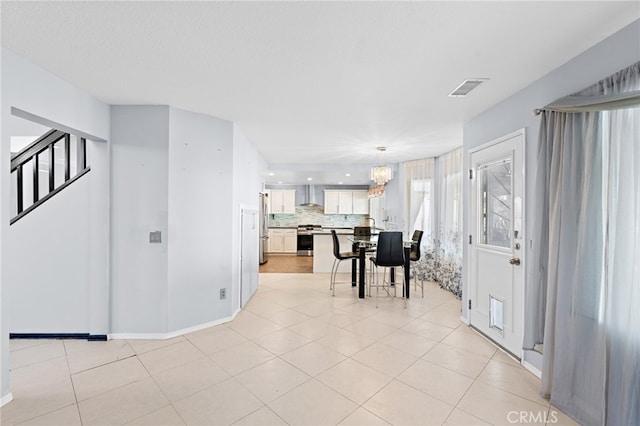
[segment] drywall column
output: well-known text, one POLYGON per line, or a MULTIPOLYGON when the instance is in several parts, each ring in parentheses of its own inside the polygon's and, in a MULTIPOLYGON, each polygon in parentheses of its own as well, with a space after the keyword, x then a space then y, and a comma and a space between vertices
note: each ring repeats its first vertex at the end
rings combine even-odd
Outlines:
POLYGON ((169 334, 218 322, 231 317, 232 267, 235 255, 231 249, 234 235, 232 227, 233 171, 233 126, 231 122, 166 106, 112 106, 112 179, 111 184, 112 202, 112 336, 117 337, 165 337, 169 334), (161 243, 150 243, 150 232, 161 232, 161 243), (224 287, 228 296, 221 300, 220 291, 224 287))
MULTIPOLYGON (((7 110, 10 107, 2 102, 2 118, 0 121, 0 133, 1 137, 0 142, 0 407, 11 400, 11 395, 9 385, 9 372, 10 368, 9 357, 9 336, 10 330, 8 326, 7 310, 8 304, 6 301, 5 289, 6 277, 4 265, 5 253, 8 253, 7 239, 8 231, 10 203, 9 196, 10 191, 9 178, 10 158, 9 139, 9 135, 6 128, 5 121, 9 114, 7 110)), ((0 94, 2 94, 4 87, 4 72, 0 70, 0 94)))
POLYGON ((232 283, 232 259, 237 256, 231 249, 234 236, 232 226, 233 172, 233 123, 218 118, 177 109, 170 108, 168 175, 168 233, 166 237, 168 252, 168 331, 173 332, 212 323, 229 317, 232 313, 231 303, 232 283), (226 289, 225 298, 221 300, 220 289, 226 289))
POLYGON ((90 181, 89 203, 90 207, 89 228, 90 232, 89 249, 90 256, 89 263, 89 334, 94 335, 108 335, 110 331, 110 260, 110 157, 111 143, 87 141, 89 159, 92 169, 88 176, 90 181))
POLYGON ((115 336, 133 334, 162 337, 167 331, 167 284, 168 190, 169 106, 111 106, 111 248, 112 312, 111 331, 115 336), (161 243, 150 243, 150 232, 161 232, 161 243))

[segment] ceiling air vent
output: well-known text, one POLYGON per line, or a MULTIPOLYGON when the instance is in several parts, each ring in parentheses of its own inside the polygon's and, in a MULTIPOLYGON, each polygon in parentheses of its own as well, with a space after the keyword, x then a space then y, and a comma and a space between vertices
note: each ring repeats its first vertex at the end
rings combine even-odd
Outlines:
POLYGON ((461 84, 448 95, 450 97, 464 97, 470 92, 482 83, 489 79, 485 79, 477 78, 475 79, 468 79, 464 80, 461 84))

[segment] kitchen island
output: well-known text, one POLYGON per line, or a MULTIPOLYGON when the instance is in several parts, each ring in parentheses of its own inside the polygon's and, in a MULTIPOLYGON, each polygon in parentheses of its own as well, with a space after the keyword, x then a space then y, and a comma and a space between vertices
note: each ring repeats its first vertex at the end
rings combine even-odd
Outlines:
MULTIPOLYGON (((335 258, 333 254, 333 243, 331 233, 331 229, 336 231, 340 245, 340 252, 346 252, 351 251, 352 243, 348 238, 353 236, 353 228, 324 228, 320 231, 312 233, 314 238, 313 267, 313 273, 330 273, 335 258)), ((351 273, 351 262, 340 262, 338 270, 341 273, 351 273)))

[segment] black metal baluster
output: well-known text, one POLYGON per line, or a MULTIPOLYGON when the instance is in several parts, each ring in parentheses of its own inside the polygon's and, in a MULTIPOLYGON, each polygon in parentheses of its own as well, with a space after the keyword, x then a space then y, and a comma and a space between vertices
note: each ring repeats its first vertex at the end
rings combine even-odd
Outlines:
POLYGON ((39 157, 37 153, 33 158, 32 156, 33 162, 33 203, 35 204, 39 199, 39 157))
POLYGON ((84 138, 80 138, 80 141, 78 145, 78 170, 81 171, 85 169, 87 165, 86 156, 86 139, 84 138))
POLYGON ((23 210, 23 172, 22 165, 18 165, 16 169, 17 177, 17 213, 20 214, 23 210))
POLYGON ((54 191, 55 187, 54 172, 55 167, 54 166, 54 143, 53 143, 48 146, 49 155, 49 191, 50 193, 54 191))
POLYGON ((65 182, 69 180, 70 178, 70 134, 66 134, 65 137, 64 147, 65 175, 65 182))

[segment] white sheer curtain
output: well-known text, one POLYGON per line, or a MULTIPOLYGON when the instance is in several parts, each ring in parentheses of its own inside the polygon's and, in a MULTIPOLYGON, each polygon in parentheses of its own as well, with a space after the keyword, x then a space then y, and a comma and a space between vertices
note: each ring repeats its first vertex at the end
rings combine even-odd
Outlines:
POLYGON ((437 246, 435 268, 435 277, 441 287, 461 297, 462 257, 462 183, 463 149, 459 148, 437 158, 437 177, 436 181, 438 197, 438 207, 439 212, 437 220, 438 228, 437 246))
POLYGON ((544 343, 542 387, 541 392, 560 408, 583 424, 639 425, 640 421, 640 280, 639 262, 640 256, 640 107, 631 108, 628 102, 618 110, 614 102, 606 102, 606 95, 637 91, 640 87, 640 62, 562 101, 564 111, 567 105, 579 99, 579 112, 554 112, 552 105, 542 112, 535 201, 538 210, 534 218, 534 240, 527 292, 530 305, 525 333, 525 346, 544 343), (591 95, 596 99, 591 106, 587 101, 591 95))
MULTIPOLYGON (((618 110, 604 113, 610 131, 609 139, 608 232, 606 283, 604 290, 606 296, 605 317, 607 345, 606 424, 615 425, 640 425, 640 212, 640 106, 632 109, 618 110)), ((640 89, 640 62, 624 79, 624 88, 640 89)))
POLYGON ((439 157, 407 162, 403 164, 405 213, 405 233, 410 236, 415 229, 424 231, 421 247, 421 257, 414 270, 421 279, 438 282, 441 287, 461 296, 462 256, 461 226, 462 221, 462 147, 439 157))
POLYGON ((405 213, 405 233, 410 237, 415 229, 424 231, 423 238, 423 246, 428 247, 433 245, 434 236, 433 233, 434 229, 433 222, 435 217, 434 212, 434 158, 411 161, 403 163, 403 173, 405 181, 404 189, 405 213))

